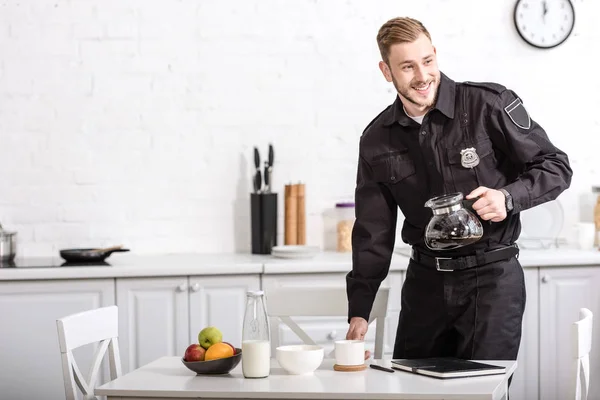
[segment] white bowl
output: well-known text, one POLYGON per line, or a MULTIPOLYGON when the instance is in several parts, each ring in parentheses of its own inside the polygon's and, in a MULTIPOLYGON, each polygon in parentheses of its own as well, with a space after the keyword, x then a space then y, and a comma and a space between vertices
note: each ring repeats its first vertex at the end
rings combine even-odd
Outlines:
POLYGON ((315 345, 288 345, 286 346, 280 346, 276 348, 276 358, 280 366, 290 374, 296 375, 311 374, 321 365, 324 357, 324 351, 323 347, 315 345))

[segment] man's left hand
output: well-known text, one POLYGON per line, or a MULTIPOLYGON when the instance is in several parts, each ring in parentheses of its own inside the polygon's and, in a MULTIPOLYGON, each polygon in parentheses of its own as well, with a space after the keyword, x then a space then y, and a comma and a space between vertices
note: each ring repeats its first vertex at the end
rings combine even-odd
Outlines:
POLYGON ((472 199, 478 197, 480 198, 474 203, 472 207, 483 220, 490 220, 493 222, 499 222, 505 219, 507 215, 505 203, 505 196, 501 191, 480 186, 467 195, 465 199, 472 199))

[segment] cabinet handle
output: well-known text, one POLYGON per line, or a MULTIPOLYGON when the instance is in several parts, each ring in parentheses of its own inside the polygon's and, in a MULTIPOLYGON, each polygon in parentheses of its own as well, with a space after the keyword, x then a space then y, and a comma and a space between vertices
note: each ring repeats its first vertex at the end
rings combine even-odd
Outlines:
POLYGON ((541 280, 543 284, 544 283, 547 283, 551 281, 551 277, 548 275, 544 275, 541 280))
POLYGON ((337 331, 334 330, 332 331, 327 335, 327 339, 330 340, 335 340, 337 335, 337 331))
POLYGON ((190 290, 194 292, 196 292, 200 290, 200 285, 198 283, 194 283, 194 284, 190 286, 190 290))
POLYGON ((179 292, 183 292, 186 291, 187 287, 186 284, 181 284, 179 285, 178 285, 176 289, 178 293, 179 292))

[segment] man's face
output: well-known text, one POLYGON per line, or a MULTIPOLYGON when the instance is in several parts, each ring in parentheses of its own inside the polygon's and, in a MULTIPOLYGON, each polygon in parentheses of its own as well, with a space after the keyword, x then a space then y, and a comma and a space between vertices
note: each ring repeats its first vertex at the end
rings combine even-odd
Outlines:
POLYGON ((440 72, 438 68, 435 49, 431 41, 422 33, 415 42, 395 44, 391 46, 388 60, 388 64, 380 61, 380 68, 388 82, 392 82, 405 103, 409 102, 421 110, 426 110, 432 107, 435 103, 440 80, 440 72))

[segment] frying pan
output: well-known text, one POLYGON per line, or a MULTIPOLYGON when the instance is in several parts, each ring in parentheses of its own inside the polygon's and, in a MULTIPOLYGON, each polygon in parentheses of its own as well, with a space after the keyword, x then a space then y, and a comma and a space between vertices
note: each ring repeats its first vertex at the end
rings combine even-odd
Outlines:
POLYGON ((113 246, 115 247, 103 248, 90 248, 70 249, 66 249, 60 250, 60 256, 68 262, 95 262, 104 261, 108 257, 114 252, 126 252, 130 249, 123 249, 122 246, 113 246))

